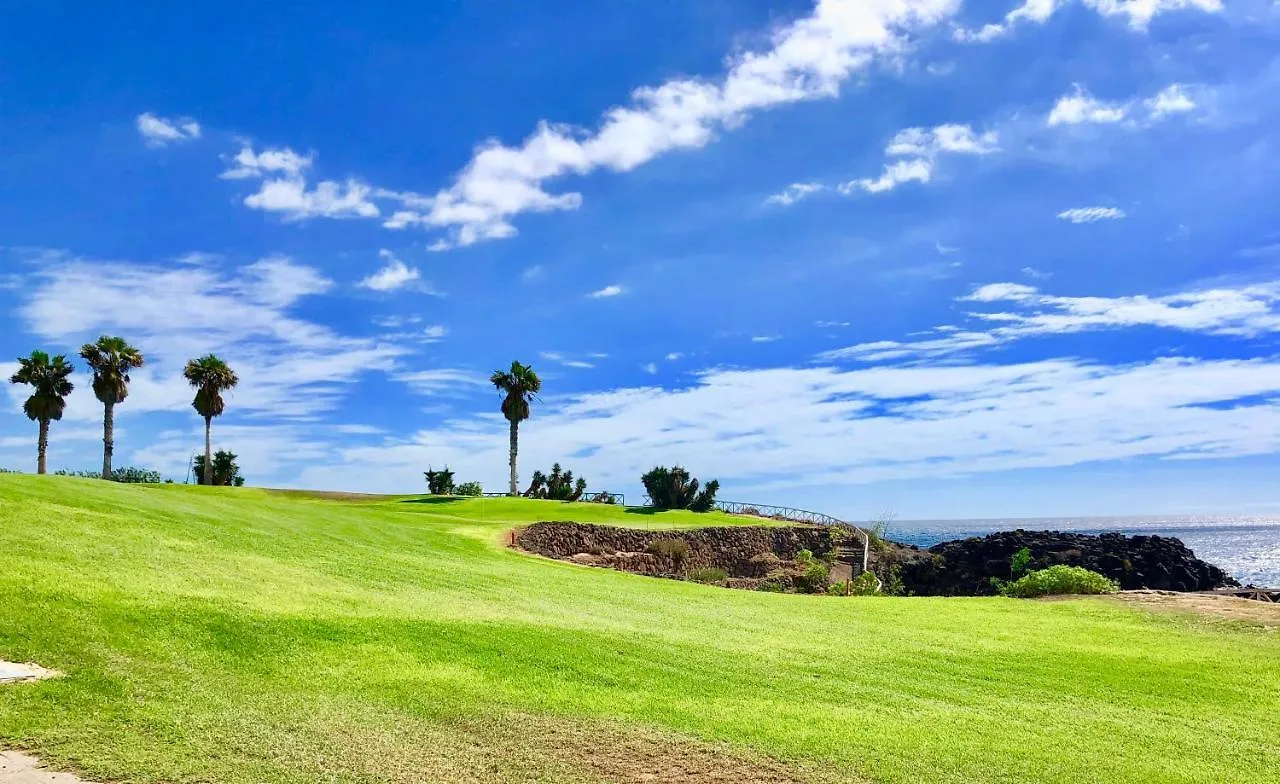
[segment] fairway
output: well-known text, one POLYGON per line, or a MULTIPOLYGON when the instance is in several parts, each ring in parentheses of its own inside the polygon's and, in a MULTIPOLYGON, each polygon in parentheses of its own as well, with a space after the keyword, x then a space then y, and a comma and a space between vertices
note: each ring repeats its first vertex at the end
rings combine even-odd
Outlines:
POLYGON ((420 497, 324 497, 241 488, 124 485, 71 478, 0 475, 0 660, 37 662, 66 674, 53 680, 0 687, 0 747, 32 750, 50 764, 107 782, 645 781, 646 771, 661 770, 668 780, 860 782, 1272 782, 1280 780, 1280 636, 1275 629, 1192 615, 1149 612, 1106 599, 1054 601, 806 596, 737 591, 585 567, 519 553, 506 547, 511 528, 540 520, 572 520, 644 527, 731 524, 736 518, 519 499, 452 500, 420 497))

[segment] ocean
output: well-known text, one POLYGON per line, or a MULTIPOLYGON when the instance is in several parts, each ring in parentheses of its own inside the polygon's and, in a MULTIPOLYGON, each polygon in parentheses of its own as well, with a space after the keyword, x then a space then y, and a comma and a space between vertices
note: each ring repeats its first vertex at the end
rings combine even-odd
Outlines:
POLYGON ((887 538, 904 543, 927 547, 939 542, 1013 529, 1069 531, 1094 534, 1106 532, 1118 532, 1130 535, 1158 535, 1178 538, 1202 559, 1215 564, 1232 575, 1243 584, 1280 588, 1280 516, 1149 516, 1145 517, 1103 517, 895 521, 888 525, 887 538))

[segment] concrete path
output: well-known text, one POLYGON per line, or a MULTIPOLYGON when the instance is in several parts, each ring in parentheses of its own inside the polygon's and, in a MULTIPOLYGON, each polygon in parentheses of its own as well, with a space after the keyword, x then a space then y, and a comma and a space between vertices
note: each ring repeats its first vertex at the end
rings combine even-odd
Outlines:
POLYGON ((36 758, 17 752, 0 752, 0 784, 86 784, 83 780, 72 774, 52 771, 42 768, 36 758))
POLYGON ((0 660, 0 684, 41 680, 47 678, 54 677, 60 673, 34 664, 24 663, 16 663, 0 660))

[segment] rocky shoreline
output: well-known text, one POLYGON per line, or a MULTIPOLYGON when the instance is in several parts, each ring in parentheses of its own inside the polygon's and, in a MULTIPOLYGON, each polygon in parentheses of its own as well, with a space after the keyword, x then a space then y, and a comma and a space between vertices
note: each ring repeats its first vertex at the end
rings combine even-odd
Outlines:
MULTIPOLYGON (((566 522, 539 522, 515 532, 512 543, 522 550, 566 561, 654 576, 712 582, 734 588, 787 591, 813 589, 811 571, 815 558, 830 566, 832 576, 855 576, 861 572, 862 538, 844 529, 806 525, 712 527, 688 530, 655 531, 566 522)), ((996 594, 995 580, 1010 580, 1014 556, 1025 547, 1031 557, 1023 571, 1058 565, 1083 566, 1115 580, 1124 589, 1148 589, 1187 592, 1238 586, 1237 582, 1217 566, 1201 560, 1177 538, 1016 530, 946 542, 924 549, 883 539, 871 540, 868 568, 895 593, 924 596, 976 596, 996 594)))

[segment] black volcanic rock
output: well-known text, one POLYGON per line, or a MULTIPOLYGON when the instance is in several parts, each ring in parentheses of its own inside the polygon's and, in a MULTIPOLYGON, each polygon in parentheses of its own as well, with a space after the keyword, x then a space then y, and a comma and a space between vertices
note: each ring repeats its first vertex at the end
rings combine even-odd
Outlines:
POLYGON ((990 578, 1009 579, 1011 558, 1022 548, 1028 548, 1032 556, 1028 571, 1060 564, 1086 567, 1118 582, 1122 589, 1151 589, 1181 591, 1199 591, 1239 585, 1236 581, 1216 566, 1199 559, 1178 538, 1155 536, 1127 536, 1116 533, 1096 535, 1050 531, 1015 530, 941 543, 923 551, 916 551, 900 561, 902 581, 907 590, 918 595, 988 595, 996 593, 990 578))

